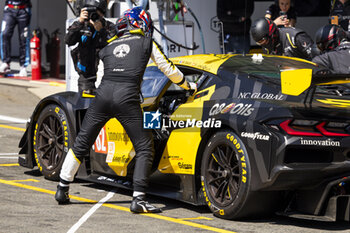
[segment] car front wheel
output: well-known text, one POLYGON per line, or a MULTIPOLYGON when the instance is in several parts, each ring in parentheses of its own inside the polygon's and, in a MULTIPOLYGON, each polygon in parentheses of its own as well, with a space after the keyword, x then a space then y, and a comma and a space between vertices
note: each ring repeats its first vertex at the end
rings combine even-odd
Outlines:
POLYGON ((41 111, 37 121, 35 125, 33 139, 33 145, 35 158, 39 169, 45 178, 52 180, 59 180, 59 174, 64 160, 69 148, 72 146, 72 141, 71 128, 68 122, 66 112, 56 104, 52 104, 47 106, 41 111))

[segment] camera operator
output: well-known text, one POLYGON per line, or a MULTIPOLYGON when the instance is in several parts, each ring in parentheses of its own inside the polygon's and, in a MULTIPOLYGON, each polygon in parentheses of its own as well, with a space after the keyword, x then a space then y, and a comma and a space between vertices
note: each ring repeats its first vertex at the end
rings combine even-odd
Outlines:
POLYGON ((296 18, 297 18, 295 9, 294 8, 291 3, 291 0, 276 0, 274 4, 270 5, 270 7, 266 10, 266 14, 265 17, 270 19, 274 21, 275 24, 279 27, 294 27, 296 23, 296 18))
POLYGON ((75 68, 79 75, 78 84, 79 92, 84 92, 88 94, 92 94, 96 88, 95 86, 96 76, 99 60, 97 55, 100 49, 102 49, 107 43, 109 36, 114 34, 115 28, 114 24, 104 19, 104 15, 106 11, 107 5, 106 0, 85 0, 83 5, 80 11, 80 15, 77 21, 74 21, 72 25, 68 29, 68 31, 65 37, 65 42, 68 46, 79 45, 71 51, 71 54, 75 68))

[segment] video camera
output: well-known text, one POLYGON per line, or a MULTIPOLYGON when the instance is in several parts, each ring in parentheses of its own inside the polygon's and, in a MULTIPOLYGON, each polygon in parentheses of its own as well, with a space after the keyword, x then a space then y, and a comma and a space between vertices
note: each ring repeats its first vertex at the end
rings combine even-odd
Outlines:
POLYGON ((90 19, 95 22, 96 21, 100 18, 100 16, 97 12, 97 7, 93 6, 88 6, 84 7, 88 12, 88 20, 90 20, 90 19))

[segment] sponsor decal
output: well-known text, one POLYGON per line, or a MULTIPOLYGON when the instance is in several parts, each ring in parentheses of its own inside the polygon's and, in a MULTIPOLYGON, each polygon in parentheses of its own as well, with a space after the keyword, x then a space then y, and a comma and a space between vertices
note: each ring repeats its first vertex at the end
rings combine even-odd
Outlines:
POLYGON ((259 132, 251 133, 246 132, 242 132, 241 135, 243 137, 248 138, 253 140, 257 139, 258 140, 263 140, 268 141, 270 136, 268 135, 264 135, 259 132))
POLYGON ((242 149, 240 144, 237 139, 233 135, 229 134, 227 134, 226 137, 229 141, 233 143, 234 147, 236 148, 238 153, 242 154, 239 162, 241 162, 241 179, 243 183, 246 183, 247 177, 246 178, 247 171, 247 167, 245 158, 243 149, 242 149))
POLYGON ((108 152, 106 158, 106 162, 109 163, 113 162, 113 159, 115 151, 115 143, 113 142, 108 142, 108 152))
POLYGON ((178 165, 180 169, 190 169, 191 171, 192 167, 192 164, 186 164, 183 162, 179 162, 178 165))
MULTIPOLYGON (((157 112, 144 112, 144 124, 143 124, 145 129, 176 128, 191 128, 195 127, 200 128, 221 128, 221 121, 214 118, 210 118, 204 121, 195 119, 190 119, 174 121, 169 118, 171 117, 167 117, 161 118, 161 112, 160 114, 158 110, 157 112)), ((176 115, 176 117, 182 116, 180 115, 176 115)), ((189 118, 191 117, 190 115, 189 118)))
POLYGON ((59 118, 61 122, 63 127, 64 141, 64 151, 67 152, 68 152, 68 125, 64 114, 62 113, 60 108, 56 106, 55 111, 59 118))
POLYGON ((126 142, 130 141, 130 139, 127 134, 127 133, 114 132, 110 132, 108 133, 109 139, 109 140, 113 141, 117 141, 126 142))
POLYGON ((338 141, 332 141, 331 139, 323 140, 313 140, 305 139, 301 138, 300 141, 301 145, 305 145, 320 146, 327 146, 336 147, 340 147, 340 142, 338 141))
POLYGON ((220 112, 222 114, 224 114, 232 110, 233 107, 234 109, 235 103, 232 103, 223 108, 220 112))
POLYGON ((213 116, 215 115, 228 113, 233 114, 246 116, 250 116, 251 114, 254 110, 254 108, 252 108, 252 104, 246 104, 240 103, 238 104, 232 103, 226 106, 226 104, 224 103, 220 104, 218 103, 214 105, 213 106, 209 112, 209 116, 213 116))
POLYGON ((262 93, 254 92, 253 93, 249 92, 240 92, 238 98, 243 99, 256 99, 273 100, 284 100, 284 98, 285 96, 281 94, 266 93, 262 93))

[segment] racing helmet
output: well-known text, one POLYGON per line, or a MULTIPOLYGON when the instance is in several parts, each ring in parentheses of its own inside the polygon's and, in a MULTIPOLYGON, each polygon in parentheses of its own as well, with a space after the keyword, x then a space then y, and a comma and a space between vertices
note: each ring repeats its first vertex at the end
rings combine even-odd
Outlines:
POLYGON ((319 28, 315 35, 315 39, 317 47, 323 52, 324 51, 329 51, 334 49, 340 44, 342 40, 346 39, 346 34, 344 30, 339 26, 337 25, 329 24, 319 28))
POLYGON ((141 29, 145 35, 151 35, 153 31, 153 29, 151 17, 149 12, 144 10, 142 7, 138 6, 127 10, 123 13, 121 18, 117 19, 116 24, 116 28, 118 37, 124 34, 124 33, 134 29, 141 29))
POLYGON ((278 40, 279 35, 278 34, 278 29, 277 27, 271 19, 263 17, 264 18, 260 18, 253 22, 253 24, 251 27, 251 33, 253 38, 256 42, 257 44, 262 46, 265 47, 270 47, 274 45, 278 40))
POLYGON ((106 13, 107 5, 107 4, 106 0, 85 0, 84 3, 84 7, 90 6, 95 7, 99 10, 104 14, 106 13))

